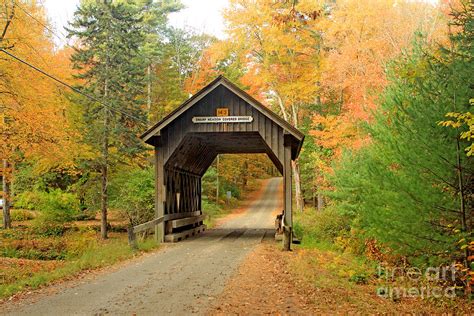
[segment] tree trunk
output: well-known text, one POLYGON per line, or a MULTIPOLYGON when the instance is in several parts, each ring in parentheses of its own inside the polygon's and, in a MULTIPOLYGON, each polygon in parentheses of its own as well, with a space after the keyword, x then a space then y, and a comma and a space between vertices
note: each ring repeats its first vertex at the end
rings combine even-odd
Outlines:
MULTIPOLYGON (((104 114, 104 131, 102 147, 102 155, 101 178, 101 235, 102 239, 107 239, 108 237, 107 231, 108 227, 107 215, 108 205, 108 174, 109 152, 109 112, 107 108, 103 108, 104 114)), ((107 101, 108 93, 108 82, 109 81, 105 80, 104 87, 104 100, 107 101)), ((108 70, 107 64, 106 69, 108 70)))
MULTIPOLYGON (((291 162, 291 166, 292 164, 293 177, 295 184, 295 191, 296 207, 298 211, 302 212, 303 210, 304 203, 302 195, 299 165, 297 160, 291 162)), ((290 119, 289 121, 291 115, 293 122, 292 125, 296 128, 298 128, 298 107, 294 105, 291 106, 291 112, 289 115, 287 112, 283 101, 278 93, 276 93, 277 100, 285 121, 289 122, 291 124, 290 119)))
MULTIPOLYGON (((293 161, 292 162, 293 176, 295 184, 295 191, 296 207, 297 211, 303 212, 304 202, 301 186, 301 180, 298 159, 297 159, 293 161)), ((293 127, 298 128, 299 123, 298 116, 299 106, 292 104, 291 109, 291 111, 293 119, 293 127)))
POLYGON ((283 101, 277 92, 276 95, 280 109, 282 113, 283 117, 285 121, 289 122, 288 117, 288 115, 286 111, 285 106, 283 103, 283 101))
POLYGON ((3 188, 3 229, 7 229, 11 228, 10 205, 10 200, 9 191, 10 184, 7 178, 7 173, 8 163, 6 159, 4 159, 3 162, 2 182, 3 188))
POLYGON ((320 194, 322 193, 317 193, 317 209, 319 212, 323 210, 324 206, 324 199, 322 195, 320 194))
POLYGON ((300 178, 300 172, 299 167, 298 160, 294 160, 291 164, 292 165, 293 177, 295 185, 295 191, 296 209, 301 212, 303 211, 304 201, 302 195, 301 185, 300 178))
MULTIPOLYGON (((8 12, 8 6, 5 2, 4 7, 4 11, 6 18, 5 25, 1 34, 0 35, 0 43, 3 42, 9 27, 11 24, 15 15, 15 2, 13 1, 11 1, 12 5, 10 12, 8 12)), ((0 47, 0 48, 5 49, 6 47, 2 45, 0 45, 0 47)))
POLYGON ((102 158, 103 160, 101 168, 101 235, 102 239, 107 239, 107 220, 108 198, 108 154, 109 156, 108 148, 108 117, 108 113, 107 109, 104 109, 105 116, 104 121, 104 129, 105 127, 104 135, 102 153, 102 158))
POLYGON ((147 75, 148 79, 147 86, 147 114, 150 115, 151 109, 151 81, 152 83, 151 76, 151 64, 149 64, 147 68, 147 75))
MULTIPOLYGON (((459 137, 456 139, 457 143, 457 171, 458 183, 460 198, 460 207, 461 219, 462 231, 464 232, 468 231, 467 226, 466 211, 465 202, 464 189, 463 174, 463 170, 461 160, 461 153, 460 142, 459 137)), ((469 246, 463 251, 465 252, 464 263, 467 268, 468 262, 467 258, 469 257, 469 246)))

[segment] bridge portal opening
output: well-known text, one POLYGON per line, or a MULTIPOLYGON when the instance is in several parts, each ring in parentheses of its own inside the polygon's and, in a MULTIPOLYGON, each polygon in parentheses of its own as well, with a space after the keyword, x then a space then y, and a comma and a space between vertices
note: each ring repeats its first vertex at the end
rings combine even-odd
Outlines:
POLYGON ((283 177, 284 196, 283 237, 284 248, 290 250, 292 235, 292 185, 291 162, 298 157, 304 138, 303 134, 224 77, 220 76, 168 115, 142 135, 142 140, 155 147, 156 193, 156 217, 165 220, 159 225, 158 238, 162 241, 173 241, 179 239, 182 234, 198 233, 203 230, 202 189, 202 177, 219 154, 266 154, 283 177), (184 226, 188 231, 179 231, 184 226))
POLYGON ((272 229, 275 234, 275 224, 274 220, 277 214, 281 214, 283 207, 283 188, 282 176, 266 154, 253 154, 221 154, 216 158, 202 178, 202 209, 206 217, 206 224, 212 225, 214 230, 218 229, 215 225, 216 223, 229 229, 272 229), (241 220, 241 217, 246 218, 246 216, 232 216, 223 224, 219 218, 230 209, 236 209, 239 214, 246 210, 248 216, 253 217, 253 221, 241 220), (255 212, 266 216, 255 216, 255 212))

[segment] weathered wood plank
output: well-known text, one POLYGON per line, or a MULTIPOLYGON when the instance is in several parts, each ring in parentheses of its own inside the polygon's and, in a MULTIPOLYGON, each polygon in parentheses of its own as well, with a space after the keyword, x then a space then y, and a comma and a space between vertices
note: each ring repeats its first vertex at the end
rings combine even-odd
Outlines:
POLYGON ((196 216, 201 215, 201 211, 195 211, 193 212, 189 212, 173 214, 168 214, 164 216, 164 221, 167 221, 182 218, 196 216))
POLYGON ((284 206, 284 227, 283 250, 290 250, 291 245, 292 231, 292 181, 291 158, 291 148, 290 144, 285 144, 284 151, 284 206))
MULTIPOLYGON (((161 149, 162 161, 158 163, 158 151, 155 152, 157 165, 161 165, 156 172, 157 179, 156 184, 157 191, 156 198, 156 215, 167 216, 163 223, 159 223, 165 232, 165 222, 189 217, 194 213, 201 214, 202 176, 212 163, 218 153, 266 153, 282 174, 291 181, 291 159, 298 153, 304 135, 275 116, 275 114, 241 91, 226 84, 217 84, 204 95, 193 98, 194 106, 183 108, 173 114, 173 119, 169 117, 165 119, 166 123, 160 127, 155 126, 151 137, 160 138, 155 142, 145 141, 161 149), (194 124, 191 119, 195 116, 215 116, 217 107, 229 108, 229 115, 236 116, 252 116, 254 121, 247 123, 236 123, 194 124), (287 135, 292 139, 286 145, 284 140, 287 135), (288 149, 291 153, 288 160, 288 149), (179 191, 179 202, 177 195, 179 191)), ((291 205, 285 206, 290 212, 284 221, 291 227, 291 205)), ((172 224, 168 223, 167 233, 172 232, 172 224)), ((291 189, 291 182, 285 192, 291 189)))
POLYGON ((134 234, 150 229, 154 228, 157 225, 163 222, 164 221, 164 217, 162 216, 163 217, 156 218, 150 221, 133 227, 133 232, 134 234))
POLYGON ((177 233, 169 234, 165 236, 165 241, 170 242, 177 242, 182 240, 193 236, 204 231, 207 227, 203 224, 198 227, 194 228, 181 232, 177 233))
POLYGON ((194 224, 201 222, 206 218, 206 215, 198 215, 200 216, 188 217, 179 219, 171 220, 168 222, 171 223, 172 228, 177 228, 194 224))
MULTIPOLYGON (((164 172, 163 158, 164 154, 162 148, 163 147, 155 147, 155 197, 156 201, 155 206, 155 218, 163 218, 165 211, 165 205, 166 187, 164 184, 165 173, 164 172)), ((163 225, 158 225, 155 231, 156 240, 162 242, 164 239, 164 229, 163 225)))

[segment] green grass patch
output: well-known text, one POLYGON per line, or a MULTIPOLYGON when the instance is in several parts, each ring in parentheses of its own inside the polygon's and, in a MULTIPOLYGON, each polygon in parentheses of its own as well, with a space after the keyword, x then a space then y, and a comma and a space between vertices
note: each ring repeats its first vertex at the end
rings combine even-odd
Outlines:
POLYGON ((318 277, 317 273, 304 276, 312 280, 311 282, 320 287, 328 287, 337 284, 351 287, 354 284, 366 284, 375 274, 376 263, 359 254, 348 251, 338 243, 341 237, 350 234, 349 219, 343 216, 333 209, 329 208, 319 212, 312 208, 308 208, 302 213, 294 212, 294 228, 296 236, 301 239, 301 243, 298 247, 302 254, 296 262, 295 269, 299 266, 305 267, 303 270, 299 269, 301 275, 306 273, 302 270, 314 271, 321 270, 321 266, 324 266, 322 277, 318 277))
POLYGON ((207 215, 204 221, 204 225, 205 223, 209 229, 215 226, 217 220, 222 217, 228 214, 230 209, 226 209, 212 201, 206 200, 208 199, 203 199, 202 201, 202 205, 203 213, 207 215))
POLYGON ((328 250, 337 248, 334 243, 338 237, 347 233, 350 229, 350 223, 349 219, 339 214, 333 208, 328 208, 322 211, 318 211, 313 208, 306 208, 304 212, 294 212, 294 230, 297 237, 301 239, 301 247, 310 249, 313 248, 328 250))
POLYGON ((84 270, 90 270, 105 267, 130 258, 142 252, 150 251, 157 248, 158 244, 152 239, 148 239, 138 242, 138 250, 133 250, 128 244, 125 234, 118 234, 109 240, 103 241, 99 240, 93 231, 87 230, 68 234, 60 238, 67 246, 61 260, 47 261, 37 259, 46 259, 36 253, 31 256, 16 256, 13 254, 18 254, 18 250, 11 250, 11 248, 4 248, 4 252, 13 251, 9 256, 14 258, 0 258, 0 298, 5 298, 23 290, 32 290, 56 280, 62 279, 68 277, 73 276, 84 270), (23 258, 30 257, 37 260, 28 260, 23 258))

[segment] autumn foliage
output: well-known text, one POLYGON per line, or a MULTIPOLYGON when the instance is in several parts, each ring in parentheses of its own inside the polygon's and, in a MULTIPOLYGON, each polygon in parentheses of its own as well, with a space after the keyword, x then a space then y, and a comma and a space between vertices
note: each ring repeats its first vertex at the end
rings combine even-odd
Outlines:
MULTIPOLYGON (((40 75, 34 70, 13 60, 3 53, 0 59, 0 83, 1 125, 2 145, 0 149, 0 156, 12 162, 22 158, 18 155, 38 161, 38 171, 43 172, 51 168, 73 168, 75 159, 81 155, 77 145, 81 137, 74 125, 74 112, 66 95, 49 79, 40 75)), ((56 50, 53 41, 41 26, 32 27, 32 21, 18 6, 13 12, 14 23, 10 24, 4 37, 0 43, 1 48, 8 48, 11 53, 27 60, 38 67, 46 69, 59 78, 68 79, 71 75, 71 69, 69 65, 69 52, 65 50, 56 50)), ((47 23, 44 9, 36 4, 23 4, 24 8, 39 18, 40 22, 47 23)), ((7 6, 10 2, 5 0, 1 6, 7 6)))
MULTIPOLYGON (((0 0, 5 28, 0 38, 0 132, 2 136, 0 155, 8 169, 2 174, 15 188, 18 198, 63 191, 75 199, 81 209, 95 212, 102 203, 104 238, 107 227, 107 209, 109 204, 119 208, 125 201, 123 190, 142 193, 126 198, 135 201, 132 207, 124 207, 129 213, 143 206, 131 222, 153 217, 152 156, 139 140, 138 135, 148 124, 159 120, 222 73, 307 136, 300 157, 292 163, 296 208, 302 216, 314 206, 322 223, 312 223, 315 235, 322 231, 340 248, 361 254, 377 252, 371 259, 381 260, 383 251, 394 253, 405 262, 444 265, 455 261, 463 272, 462 285, 472 284, 473 170, 472 162, 474 129, 472 105, 473 25, 472 3, 464 0, 423 1, 415 0, 231 0, 223 13, 226 37, 222 39, 168 26, 167 15, 183 8, 179 1, 82 1, 68 30, 71 46, 56 43, 42 2, 0 0), (8 55, 7 51, 94 98, 79 95, 8 55)), ((261 156, 224 157, 213 164, 203 181, 207 203, 218 203, 227 190, 236 193, 248 187, 251 179, 276 174, 268 160, 261 156)))

